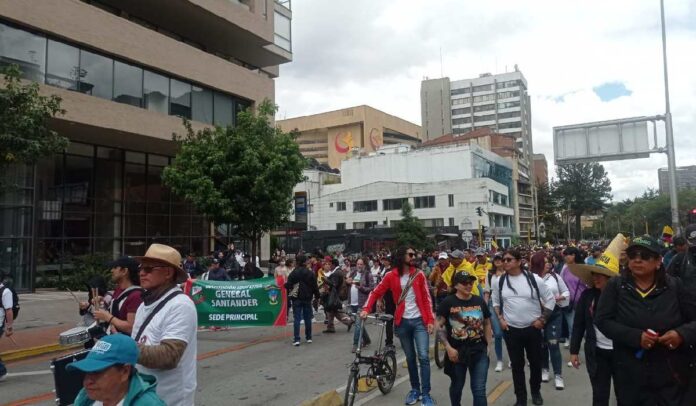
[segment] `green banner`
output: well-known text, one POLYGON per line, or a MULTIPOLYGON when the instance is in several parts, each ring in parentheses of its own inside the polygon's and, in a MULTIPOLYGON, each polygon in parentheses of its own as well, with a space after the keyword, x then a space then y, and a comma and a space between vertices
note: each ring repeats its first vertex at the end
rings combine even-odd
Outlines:
POLYGON ((199 326, 237 327, 244 326, 286 326, 286 307, 287 300, 286 291, 282 286, 282 281, 271 277, 245 281, 226 282, 222 281, 205 281, 193 280, 190 286, 186 289, 196 305, 199 326))

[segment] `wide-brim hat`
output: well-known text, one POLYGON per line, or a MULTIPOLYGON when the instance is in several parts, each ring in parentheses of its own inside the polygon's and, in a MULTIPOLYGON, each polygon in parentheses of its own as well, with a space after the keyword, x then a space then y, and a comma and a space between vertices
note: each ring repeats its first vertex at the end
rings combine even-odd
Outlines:
POLYGON ((181 267, 181 255, 175 248, 161 244, 152 244, 146 252, 144 256, 134 257, 139 263, 150 262, 160 263, 173 268, 176 270, 176 283, 183 283, 188 279, 188 275, 181 267))
POLYGON ((623 234, 619 233, 614 238, 606 249, 597 260, 595 265, 581 264, 572 264, 568 265, 571 272, 581 280, 588 286, 593 287, 592 273, 601 274, 610 277, 618 276, 620 269, 619 259, 621 252, 627 248, 627 242, 623 234))

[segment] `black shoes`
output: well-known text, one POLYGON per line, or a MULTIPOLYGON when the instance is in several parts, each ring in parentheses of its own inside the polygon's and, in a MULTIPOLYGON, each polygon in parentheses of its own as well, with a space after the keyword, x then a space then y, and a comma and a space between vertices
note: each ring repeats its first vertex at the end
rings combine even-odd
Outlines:
POLYGON ((542 405, 544 404, 543 399, 540 393, 536 393, 538 394, 532 394, 532 403, 535 405, 542 405))

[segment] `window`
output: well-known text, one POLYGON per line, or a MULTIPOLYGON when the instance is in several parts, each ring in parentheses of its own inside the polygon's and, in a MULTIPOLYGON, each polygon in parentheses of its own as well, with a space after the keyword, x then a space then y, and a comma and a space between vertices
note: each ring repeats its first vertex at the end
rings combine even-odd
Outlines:
POLYGON ((453 218, 449 218, 448 221, 448 225, 451 226, 455 226, 455 219, 453 218))
POLYGON ((279 12, 275 12, 274 19, 274 43, 280 47, 288 51, 291 51, 291 23, 289 18, 279 12))
POLYGON ((149 110, 158 112, 168 114, 169 92, 169 79, 159 74, 148 71, 144 71, 144 107, 149 110))
POLYGON ((90 95, 110 100, 112 99, 113 85, 113 60, 81 49, 80 54, 80 80, 79 91, 90 95))
POLYGON ((171 97, 170 106, 170 114, 173 115, 186 118, 191 120, 191 97, 192 87, 190 83, 183 82, 175 79, 171 79, 170 84, 171 97))
POLYGON ((421 223, 422 223, 424 227, 443 227, 444 225, 444 219, 440 218, 436 219, 421 219, 421 223))
POLYGON ((377 221, 369 221, 367 222, 354 222, 353 225, 353 229, 369 229, 376 228, 376 227, 378 223, 377 221))
POLYGON ((476 112, 490 111, 494 110, 495 106, 494 104, 485 104, 487 105, 475 106, 473 107, 473 111, 476 112))
POLYGON ((468 88, 452 89, 451 92, 450 92, 452 96, 461 94, 468 93, 469 92, 469 88, 467 87, 468 88))
POLYGON ((489 114, 487 115, 475 116, 475 122, 481 122, 486 121, 495 120, 495 114, 489 114))
POLYGON ((204 88, 193 86, 192 91, 192 119, 198 121, 209 124, 213 124, 213 94, 212 90, 204 88))
POLYGON ((383 202, 383 210, 401 210, 403 205, 408 199, 406 198, 396 198, 392 199, 384 199, 383 202))
POLYGON ((449 194, 448 197, 448 201, 449 207, 454 207, 454 194, 449 194))
POLYGON ((336 203, 337 211, 346 211, 346 202, 338 202, 336 203))
POLYGON ((519 118, 520 116, 520 111, 514 111, 510 112, 498 113, 498 117, 499 119, 512 118, 519 118))
POLYGON ((453 125, 464 124, 471 123, 471 117, 463 117, 465 118, 461 118, 453 119, 452 122, 453 125))
POLYGON ((248 109, 250 107, 250 103, 243 101, 237 100, 235 104, 235 113, 234 122, 236 126, 238 122, 238 117, 239 113, 244 111, 248 109))
POLYGON ((377 205, 377 200, 371 200, 369 201, 359 201, 353 202, 353 212, 369 212, 376 211, 378 210, 377 205))
POLYGON ((487 84, 489 85, 484 85, 474 86, 473 88, 473 92, 490 91, 492 90, 492 84, 487 84))
POLYGON ((346 230, 346 223, 336 223, 336 230, 346 230))
POLYGON ((470 104, 471 102, 471 98, 467 98, 461 98, 452 100, 452 105, 470 104))
POLYGON ((499 130, 500 129, 519 128, 521 127, 521 123, 518 121, 514 122, 508 123, 502 123, 498 125, 499 130))
POLYGON ((48 45, 46 69, 46 82, 47 84, 71 90, 77 90, 77 82, 80 75, 79 62, 79 53, 78 49, 66 44, 48 39, 48 45))
POLYGON ((233 99, 229 96, 215 91, 214 96, 214 124, 222 127, 231 126, 233 125, 233 99))
POLYGON ((142 106, 142 100, 143 86, 142 88, 143 73, 143 69, 131 65, 116 61, 114 67, 114 101, 139 107, 142 106))
POLYGON ((420 197, 414 197, 414 208, 416 209, 427 208, 434 208, 435 206, 435 196, 424 196, 420 197))
POLYGON ((498 108, 501 109, 512 108, 516 107, 520 107, 520 102, 518 101, 515 101, 511 102, 504 102, 498 103, 498 108))
POLYGON ((471 108, 469 107, 465 107, 467 108, 463 108, 453 109, 452 111, 452 115, 458 115, 467 114, 471 112, 471 108))
POLYGON ((23 78, 37 82, 43 82, 45 73, 46 38, 21 30, 16 29, 0 23, 0 66, 7 66, 11 64, 15 64, 19 66, 23 78))

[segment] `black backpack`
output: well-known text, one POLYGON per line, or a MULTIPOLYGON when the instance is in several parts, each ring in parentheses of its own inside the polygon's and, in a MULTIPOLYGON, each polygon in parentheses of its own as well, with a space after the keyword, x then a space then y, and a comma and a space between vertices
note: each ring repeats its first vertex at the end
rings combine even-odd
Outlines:
MULTIPOLYGON (((524 274, 528 283, 528 285, 536 291, 539 302, 541 307, 543 307, 540 293, 537 282, 532 273, 524 270, 522 270, 522 274, 524 274)), ((503 296, 502 294, 504 283, 509 274, 505 273, 500 276, 498 290, 499 288, 499 292, 500 308, 502 312, 503 306, 503 296)), ((533 291, 532 296, 533 298, 533 291)))
POLYGON ((0 290, 0 308, 4 309, 1 298, 4 293, 5 289, 9 290, 11 292, 12 296, 13 305, 12 309, 13 313, 13 320, 16 320, 18 316, 20 308, 18 295, 14 289, 6 286, 3 286, 0 290))

